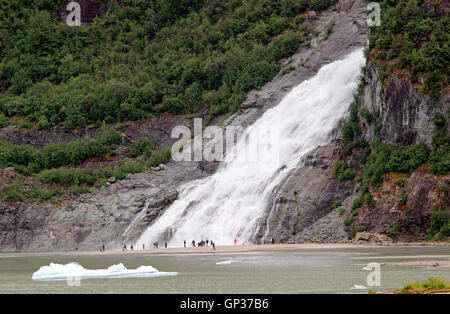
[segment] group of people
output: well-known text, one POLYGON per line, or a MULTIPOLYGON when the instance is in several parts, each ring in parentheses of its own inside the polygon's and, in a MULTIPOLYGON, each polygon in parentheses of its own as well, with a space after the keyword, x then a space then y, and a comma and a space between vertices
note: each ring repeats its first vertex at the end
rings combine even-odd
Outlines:
MULTIPOLYGON (((153 248, 158 248, 159 247, 159 243, 158 242, 154 242, 153 244, 153 248)), ((164 245, 165 248, 169 247, 168 246, 167 242, 165 242, 164 245)), ((145 247, 144 244, 143 246, 145 247)))
MULTIPOLYGON (((204 241, 206 240, 202 240, 198 242, 197 243, 197 247, 202 247, 209 246, 209 245, 213 247, 214 251, 215 249, 215 243, 211 240, 206 239, 208 240, 204 241)), ((192 247, 196 247, 196 243, 195 240, 192 240, 192 247)), ((187 243, 185 239, 184 241, 184 245, 185 249, 187 247, 186 243, 187 243)))
MULTIPOLYGON (((215 244, 212 240, 206 240, 202 240, 196 243, 195 240, 192 240, 192 247, 199 247, 212 246, 213 250, 217 249, 215 244)), ((270 242, 266 242, 266 240, 264 240, 264 244, 269 243, 275 244, 275 240, 273 237, 270 242)), ((127 245, 123 244, 122 249, 123 253, 127 251, 127 245)), ((159 244, 158 242, 154 242, 153 244, 153 248, 158 248, 159 244)), ((103 244, 100 250, 100 252, 105 252, 105 244, 103 244)), ((186 240, 184 240, 184 246, 186 249, 187 245, 187 244, 186 240)), ((167 242, 165 242, 163 247, 167 248, 168 246, 167 242)), ((142 250, 145 250, 145 244, 142 244, 142 250)), ((130 250, 133 251, 133 245, 130 245, 130 250)), ((237 244, 237 240, 235 237, 234 241, 235 245, 237 244)), ((78 248, 76 248, 76 252, 78 253, 78 248)))
MULTIPOLYGON (((127 250, 127 245, 125 244, 123 244, 122 249, 123 252, 126 252, 127 250)), ((130 245, 130 250, 133 251, 133 245, 130 245)))

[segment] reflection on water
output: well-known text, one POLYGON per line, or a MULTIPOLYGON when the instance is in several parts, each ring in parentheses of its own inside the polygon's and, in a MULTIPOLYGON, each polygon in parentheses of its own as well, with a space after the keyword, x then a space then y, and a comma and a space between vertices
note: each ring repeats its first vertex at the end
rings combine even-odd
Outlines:
POLYGON ((370 288, 376 291, 384 291, 400 287, 409 281, 422 281, 431 276, 443 277, 450 282, 450 267, 440 267, 422 266, 417 262, 438 261, 441 265, 450 262, 450 248, 396 248, 388 247, 383 248, 334 249, 330 250, 307 250, 287 252, 264 252, 229 254, 211 254, 103 256, 83 256, 32 254, 0 254, 0 293, 337 293, 360 293, 368 290, 352 290, 353 285, 366 285, 366 278, 370 271, 362 270, 362 266, 371 262, 381 263, 381 287, 370 288), (49 264, 50 262, 64 264, 71 262, 76 262, 90 269, 106 268, 112 264, 122 263, 128 268, 135 268, 144 265, 151 265, 161 271, 178 272, 178 276, 173 277, 107 279, 82 279, 80 286, 69 285, 64 281, 42 282, 31 281, 31 276, 40 266, 49 264), (220 265, 215 263, 230 260, 234 262, 220 265), (391 266, 394 261, 399 266, 391 266))

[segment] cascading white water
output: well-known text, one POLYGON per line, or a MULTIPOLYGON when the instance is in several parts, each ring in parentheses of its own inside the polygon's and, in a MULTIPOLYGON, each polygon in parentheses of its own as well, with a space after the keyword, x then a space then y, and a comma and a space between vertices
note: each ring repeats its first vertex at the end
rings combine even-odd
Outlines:
POLYGON ((182 246, 185 239, 189 243, 193 240, 197 241, 209 239, 220 245, 233 244, 236 237, 240 243, 250 243, 256 231, 258 219, 264 215, 272 191, 302 160, 307 153, 318 146, 328 143, 340 119, 346 116, 350 102, 357 87, 361 68, 365 63, 362 48, 351 53, 343 59, 324 66, 319 71, 317 75, 294 88, 277 106, 268 110, 251 126, 246 129, 244 135, 240 137, 233 152, 226 152, 225 160, 214 175, 188 184, 183 187, 178 198, 153 225, 144 232, 136 243, 138 245, 168 240, 171 247, 182 246), (260 156, 275 144, 279 153, 266 156, 260 161, 244 162, 238 157, 243 154, 260 156), (280 136, 275 142, 267 130, 276 130, 280 136), (245 138, 259 139, 250 146, 245 138))

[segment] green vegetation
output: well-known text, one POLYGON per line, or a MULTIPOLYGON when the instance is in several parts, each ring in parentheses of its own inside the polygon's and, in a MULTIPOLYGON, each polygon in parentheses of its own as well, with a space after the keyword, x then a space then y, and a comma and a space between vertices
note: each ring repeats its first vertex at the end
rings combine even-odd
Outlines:
POLYGON ((324 41, 326 41, 332 33, 333 31, 333 24, 328 24, 325 30, 325 32, 326 32, 324 37, 323 40, 324 41))
POLYGON ((37 177, 43 184, 84 185, 82 184, 91 185, 101 185, 106 183, 108 178, 113 177, 119 180, 124 179, 128 173, 136 173, 144 171, 148 168, 146 165, 138 162, 121 165, 115 168, 111 168, 107 167, 94 170, 89 168, 61 168, 44 170, 37 175, 37 177))
POLYGON ((335 209, 339 207, 339 205, 340 207, 342 203, 341 200, 335 200, 333 203, 333 209, 335 209))
POLYGON ((352 211, 359 209, 362 205, 361 199, 360 198, 356 198, 352 203, 351 210, 352 208, 352 211))
POLYGON ((70 164, 79 164, 87 159, 108 153, 115 149, 120 142, 120 134, 112 130, 105 130, 99 138, 93 139, 88 137, 75 141, 67 143, 55 143, 46 145, 42 150, 37 149, 27 145, 15 145, 0 139, 0 168, 10 167, 14 167, 17 172, 28 175, 37 173, 43 169, 49 169, 64 166, 70 164))
POLYGON ((395 293, 408 294, 420 294, 438 292, 450 292, 450 283, 445 281, 443 278, 431 277, 425 281, 421 283, 420 282, 408 283, 402 288, 394 291, 395 293))
POLYGON ((396 184, 398 186, 403 187, 404 187, 404 186, 406 182, 406 178, 400 178, 396 180, 395 179, 394 184, 396 184))
POLYGON ((406 205, 408 195, 407 195, 405 191, 401 190, 403 191, 400 191, 399 198, 399 204, 402 205, 406 205))
POLYGON ((430 226, 428 230, 427 237, 429 239, 439 240, 443 240, 446 238, 450 237, 450 211, 448 211, 433 209, 431 213, 430 220, 430 226))
POLYGON ((339 210, 339 215, 342 216, 344 214, 345 210, 345 208, 344 207, 340 207, 339 210))
POLYGON ((386 82, 388 76, 396 69, 406 70, 411 80, 416 83, 420 83, 423 91, 430 94, 435 100, 440 97, 442 87, 447 80, 447 70, 450 62, 449 51, 450 37, 448 36, 450 19, 449 12, 442 14, 444 2, 438 1, 428 1, 424 6, 424 1, 414 0, 402 0, 396 1, 385 0, 380 1, 382 8, 381 26, 373 28, 370 38, 370 50, 375 60, 379 63, 381 79, 386 82))
POLYGON ((448 193, 450 190, 449 186, 447 184, 443 183, 444 184, 441 184, 436 187, 436 191, 439 193, 448 193))
POLYGON ((131 156, 132 157, 136 157, 141 155, 145 152, 147 153, 150 151, 154 150, 155 147, 151 138, 145 137, 144 137, 137 139, 135 142, 130 145, 129 152, 131 156))
POLYGON ((416 169, 419 166, 428 160, 428 147, 424 144, 419 144, 410 146, 398 147, 393 147, 382 142, 380 142, 375 144, 371 153, 368 158, 366 165, 365 173, 368 181, 373 184, 381 184, 381 176, 386 173, 394 171, 395 172, 410 173, 416 169))
POLYGON ((345 162, 336 162, 334 166, 333 172, 333 176, 339 180, 339 182, 344 182, 355 178, 356 174, 355 172, 351 170, 345 162))
POLYGON ((23 186, 16 182, 8 185, 3 186, 0 190, 0 197, 5 200, 10 201, 22 201, 28 198, 33 198, 43 200, 52 200, 54 196, 58 196, 64 194, 64 191, 58 188, 33 188, 30 190, 26 190, 23 186))
POLYGON ((295 66, 291 65, 290 66, 282 70, 281 73, 283 75, 287 74, 295 70, 295 66))
POLYGON ((353 216, 350 217, 344 220, 344 224, 345 226, 349 226, 353 224, 355 219, 354 218, 353 216))
POLYGON ((400 228, 399 224, 396 223, 392 225, 389 230, 390 236, 391 238, 395 239, 399 233, 400 228))
POLYGON ((281 1, 259 0, 242 1, 164 0, 141 0, 109 1, 108 10, 101 19, 95 19, 91 25, 71 28, 58 18, 58 9, 64 11, 65 0, 38 1, 0 0, 0 98, 0 125, 10 123, 9 117, 19 116, 23 126, 35 125, 42 130, 59 124, 69 129, 78 126, 99 126, 102 122, 111 123, 126 120, 139 120, 165 112, 191 114, 199 112, 200 108, 209 108, 209 114, 213 116, 237 110, 249 90, 260 87, 279 72, 277 61, 292 55, 304 40, 308 29, 300 27, 307 9, 321 11, 334 4, 334 0, 285 0, 281 1))

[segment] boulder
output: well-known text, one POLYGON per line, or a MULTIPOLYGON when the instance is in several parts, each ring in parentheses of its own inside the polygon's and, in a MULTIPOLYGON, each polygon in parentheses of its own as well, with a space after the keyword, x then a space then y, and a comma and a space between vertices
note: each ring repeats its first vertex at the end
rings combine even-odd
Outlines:
POLYGON ((377 233, 367 232, 358 232, 353 240, 353 242, 358 243, 364 242, 377 243, 391 243, 393 242, 391 238, 385 235, 377 233))
POLYGON ((309 19, 316 19, 317 17, 317 13, 313 10, 311 11, 309 11, 308 16, 309 19))

